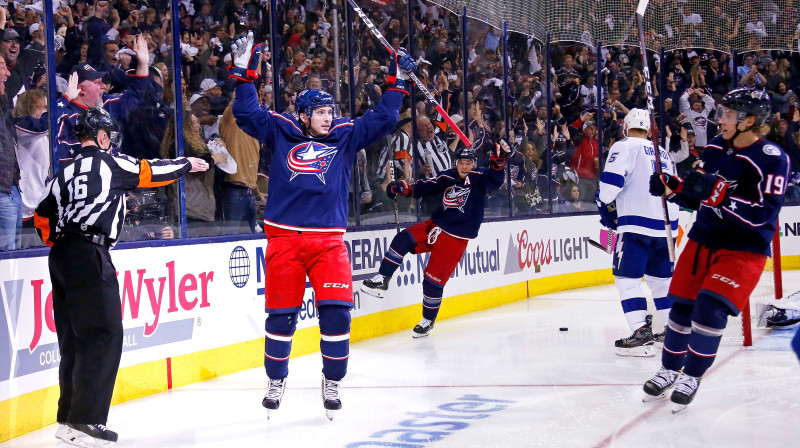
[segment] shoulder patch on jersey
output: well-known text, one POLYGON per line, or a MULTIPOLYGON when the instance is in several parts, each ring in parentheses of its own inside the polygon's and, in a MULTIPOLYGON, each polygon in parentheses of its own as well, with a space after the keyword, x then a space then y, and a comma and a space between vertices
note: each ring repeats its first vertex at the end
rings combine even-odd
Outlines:
POLYGON ((767 155, 778 156, 782 153, 781 152, 779 148, 773 145, 769 144, 770 145, 765 145, 763 148, 763 152, 767 155))

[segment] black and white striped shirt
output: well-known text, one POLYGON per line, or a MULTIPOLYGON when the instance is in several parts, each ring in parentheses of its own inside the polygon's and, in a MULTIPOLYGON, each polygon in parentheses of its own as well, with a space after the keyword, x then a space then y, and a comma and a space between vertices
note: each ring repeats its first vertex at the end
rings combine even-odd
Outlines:
POLYGON ((436 178, 441 173, 453 167, 451 153, 446 142, 443 138, 442 134, 437 128, 433 140, 425 142, 417 140, 417 150, 422 164, 431 166, 434 171, 430 174, 424 175, 428 179, 436 178))
POLYGON ((382 148, 377 167, 376 176, 380 178, 384 178, 386 173, 386 166, 391 157, 395 159, 393 165, 396 172, 399 171, 401 174, 404 170, 404 164, 406 160, 413 159, 413 148, 411 140, 408 134, 401 129, 396 132, 392 135, 388 146, 382 148))
POLYGON ((118 238, 124 221, 126 193, 140 187, 157 187, 166 185, 183 176, 191 170, 191 164, 186 158, 141 160, 124 155, 112 155, 95 146, 88 146, 77 149, 77 155, 46 186, 47 195, 39 202, 34 215, 34 223, 44 243, 51 247, 56 236, 69 226, 74 226, 107 236, 111 247, 118 238))

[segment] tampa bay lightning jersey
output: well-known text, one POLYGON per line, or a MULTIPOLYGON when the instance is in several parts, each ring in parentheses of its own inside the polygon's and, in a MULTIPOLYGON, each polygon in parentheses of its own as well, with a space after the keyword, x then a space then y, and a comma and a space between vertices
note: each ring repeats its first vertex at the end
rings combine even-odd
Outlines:
POLYGON ((328 134, 323 137, 313 138, 303 132, 300 124, 292 115, 272 112, 258 104, 255 88, 252 83, 242 83, 236 86, 236 96, 232 110, 239 127, 249 135, 268 146, 272 153, 270 168, 269 193, 264 214, 266 224, 297 231, 342 232, 346 231, 348 208, 348 188, 352 169, 358 150, 389 134, 398 122, 403 93, 389 88, 373 110, 356 119, 340 118, 333 121, 328 134))
POLYGON ((418 198, 430 195, 441 195, 442 203, 431 213, 431 218, 435 224, 448 234, 463 239, 471 239, 476 237, 484 218, 484 211, 487 193, 497 189, 503 184, 505 169, 481 168, 475 169, 468 174, 465 179, 460 179, 456 167, 442 172, 437 178, 426 180, 419 180, 412 185, 413 191, 413 197, 418 198))
POLYGON ((722 178, 730 184, 728 188, 729 201, 724 201, 721 206, 715 208, 700 202, 696 221, 689 233, 689 238, 708 247, 747 251, 770 255, 770 243, 776 231, 778 215, 783 204, 786 189, 788 185, 790 163, 787 154, 772 142, 762 139, 747 147, 732 149, 721 136, 717 136, 706 145, 702 157, 704 171, 722 178))
MULTIPOLYGON (((634 233, 655 237, 666 237, 664 214, 661 198, 649 195, 649 181, 656 168, 656 159, 653 145, 650 140, 638 137, 628 137, 613 144, 600 179, 600 200, 607 204, 616 201, 619 233, 634 233)), ((665 149, 659 147, 662 172, 675 175, 675 166, 665 149)), ((668 209, 672 230, 677 231, 679 206, 668 202, 668 209)))

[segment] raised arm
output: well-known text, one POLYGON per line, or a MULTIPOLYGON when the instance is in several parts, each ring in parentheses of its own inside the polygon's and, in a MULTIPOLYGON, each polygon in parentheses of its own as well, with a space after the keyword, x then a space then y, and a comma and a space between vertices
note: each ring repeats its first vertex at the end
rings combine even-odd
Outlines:
POLYGON ((401 48, 398 52, 392 51, 390 55, 390 62, 387 77, 387 89, 380 101, 375 108, 354 121, 353 148, 360 149, 385 136, 392 130, 399 120, 399 112, 404 95, 408 95, 408 72, 414 72, 417 67, 409 55, 401 48))

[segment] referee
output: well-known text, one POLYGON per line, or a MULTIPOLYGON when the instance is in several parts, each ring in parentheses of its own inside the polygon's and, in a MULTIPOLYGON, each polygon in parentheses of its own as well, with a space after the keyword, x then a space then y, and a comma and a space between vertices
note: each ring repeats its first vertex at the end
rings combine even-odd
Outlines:
POLYGON ((73 160, 66 165, 46 187, 48 192, 35 211, 34 222, 42 241, 52 248, 49 255, 49 267, 53 291, 53 310, 61 358, 59 369, 60 396, 57 413, 58 429, 56 437, 73 446, 114 446, 118 434, 105 428, 122 350, 123 332, 118 280, 108 250, 115 244, 124 221, 126 192, 139 187, 155 187, 168 184, 189 172, 208 170, 206 162, 197 158, 190 158, 140 160, 123 155, 112 155, 110 151, 118 147, 120 140, 119 127, 104 109, 94 108, 82 111, 78 116, 75 131, 81 143, 73 160))

